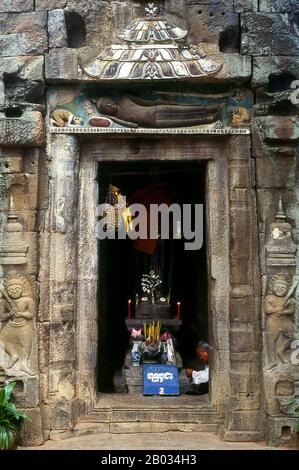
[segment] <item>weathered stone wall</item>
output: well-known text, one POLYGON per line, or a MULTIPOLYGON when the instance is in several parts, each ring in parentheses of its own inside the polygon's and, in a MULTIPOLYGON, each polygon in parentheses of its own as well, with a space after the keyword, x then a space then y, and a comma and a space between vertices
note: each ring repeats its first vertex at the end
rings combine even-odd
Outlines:
MULTIPOLYGON (((4 238, 11 194, 27 246, 26 263, 0 265, 0 277, 15 269, 29 280, 35 305, 35 339, 32 363, 36 374, 19 384, 18 398, 20 406, 29 410, 33 418, 26 436, 26 443, 38 443, 49 436, 49 430, 72 429, 77 414, 76 389, 74 370, 75 305, 73 290, 76 279, 76 251, 74 233, 76 202, 72 199, 65 199, 71 190, 78 167, 77 143, 70 137, 58 139, 62 147, 46 151, 43 117, 50 102, 45 92, 50 84, 56 89, 56 98, 72 92, 72 87, 79 83, 78 62, 96 57, 100 48, 117 40, 117 31, 139 15, 141 1, 66 0, 2 0, 0 8, 0 234, 4 238), (49 208, 49 198, 55 198, 55 214, 49 208), (37 339, 39 343, 39 367, 37 363, 37 339), (59 89, 58 84, 68 84, 68 88, 59 89)), ((265 357, 267 347, 256 327, 259 322, 263 331, 267 334, 262 304, 271 276, 281 270, 280 264, 270 269, 266 262, 265 247, 269 238, 270 224, 274 222, 280 196, 297 246, 299 237, 298 182, 298 102, 293 99, 292 81, 299 80, 299 28, 296 0, 232 0, 226 1, 164 0, 165 11, 179 26, 190 29, 189 43, 202 43, 205 51, 225 64, 217 79, 222 82, 245 83, 255 93, 252 142, 244 144, 244 153, 233 155, 235 147, 231 147, 229 157, 231 190, 230 199, 231 235, 232 239, 230 267, 231 298, 230 303, 230 378, 232 398, 228 406, 226 438, 239 439, 263 437, 265 425, 267 441, 276 444, 294 439, 294 414, 276 410, 277 397, 271 397, 271 387, 281 380, 278 373, 269 390, 267 372, 263 383, 253 364, 261 365, 260 352, 265 357), (259 229, 259 244, 256 236, 248 239, 252 254, 247 257, 247 247, 239 239, 244 239, 248 229, 257 222, 259 229), (290 439, 282 437, 282 426, 291 427, 290 439), (258 279, 259 266, 263 277, 258 279)), ((297 272, 294 266, 285 267, 283 271, 298 277, 298 255, 297 251, 297 272)), ((298 381, 298 376, 292 371, 293 382, 298 381)))
POLYGON ((263 300, 261 321, 263 336, 262 346, 263 370, 263 404, 265 415, 266 439, 269 444, 296 444, 295 424, 298 420, 294 413, 294 404, 298 398, 298 365, 291 363, 290 356, 278 358, 276 365, 269 363, 269 347, 276 343, 276 354, 279 354, 279 342, 284 334, 290 337, 285 346, 290 348, 290 341, 298 337, 298 305, 291 317, 295 327, 290 334, 286 318, 282 316, 276 326, 276 333, 272 333, 273 327, 269 325, 268 295, 272 276, 282 273, 289 277, 289 288, 298 281, 298 249, 297 251, 297 264, 293 258, 296 254, 298 243, 299 214, 298 207, 298 136, 297 125, 299 100, 294 100, 295 81, 299 78, 298 56, 299 52, 298 16, 296 14, 295 2, 273 1, 262 0, 259 4, 259 11, 241 14, 241 54, 250 54, 253 58, 252 81, 252 89, 255 93, 256 101, 254 113, 252 138, 253 150, 252 155, 256 170, 256 186, 258 205, 259 245, 262 293, 263 300), (278 241, 275 256, 271 255, 274 249, 271 241, 270 253, 268 247, 271 225, 275 222, 275 216, 279 210, 279 200, 280 196, 287 220, 276 219, 279 223, 289 221, 295 244, 294 250, 291 239, 278 241), (281 399, 289 403, 289 407, 280 406, 281 399))
MULTIPOLYGON (((0 228, 1 240, 6 239, 10 246, 1 261, 0 274, 1 279, 14 270, 30 283, 30 290, 24 298, 33 299, 34 304, 33 308, 34 318, 30 323, 31 332, 23 330, 26 335, 32 335, 32 350, 29 364, 31 374, 17 370, 18 362, 14 368, 17 382, 16 391, 16 399, 19 407, 25 409, 31 420, 24 427, 23 440, 25 444, 39 444, 43 442, 43 430, 40 403, 38 345, 38 330, 36 321, 39 295, 38 273, 39 269, 38 240, 39 210, 42 206, 39 188, 39 176, 43 158, 44 130, 43 108, 44 100, 44 54, 47 49, 47 32, 46 28, 47 14, 33 12, 33 1, 3 1, 0 7, 0 136, 1 154, 0 158, 1 198, 0 202, 1 216, 0 228), (11 232, 7 234, 9 201, 12 196, 18 221, 23 229, 23 236, 26 249, 26 259, 11 256, 13 251, 18 249, 18 233, 11 232)), ((17 331, 22 336, 22 328, 28 328, 24 326, 17 331)))

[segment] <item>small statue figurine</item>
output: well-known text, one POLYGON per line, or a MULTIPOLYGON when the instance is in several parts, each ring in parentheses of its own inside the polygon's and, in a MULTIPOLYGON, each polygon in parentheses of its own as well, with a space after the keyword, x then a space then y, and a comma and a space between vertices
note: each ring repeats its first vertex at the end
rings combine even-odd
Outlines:
POLYGON ((244 107, 239 106, 234 108, 233 107, 230 111, 231 117, 231 124, 234 128, 235 127, 249 126, 251 122, 251 111, 244 107))
POLYGON ((83 119, 75 115, 71 112, 67 110, 63 109, 57 109, 52 112, 50 120, 51 125, 57 127, 62 127, 81 126, 83 123, 83 119))
POLYGON ((1 291, 3 298, 1 301, 2 307, 0 310, 1 316, 0 320, 2 327, 0 331, 0 347, 4 349, 5 353, 10 357, 6 364, 0 364, 3 368, 6 375, 11 376, 34 375, 30 368, 30 359, 32 350, 33 334, 34 302, 30 296, 25 291, 25 287, 28 282, 26 278, 15 271, 11 271, 4 277, 4 287, 1 291))
POLYGON ((288 276, 282 272, 273 276, 270 282, 268 294, 265 299, 264 308, 266 319, 267 351, 268 363, 269 369, 277 364, 277 356, 284 364, 286 361, 283 355, 288 348, 294 332, 293 316, 295 312, 296 302, 292 297, 296 289, 298 284, 294 285, 290 290, 290 280, 288 276))

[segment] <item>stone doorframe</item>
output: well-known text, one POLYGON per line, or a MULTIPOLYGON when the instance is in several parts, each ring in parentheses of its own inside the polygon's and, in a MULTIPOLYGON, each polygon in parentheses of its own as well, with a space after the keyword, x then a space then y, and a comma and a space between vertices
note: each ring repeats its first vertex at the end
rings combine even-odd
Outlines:
POLYGON ((207 162, 206 208, 208 237, 208 267, 210 340, 213 350, 211 361, 211 405, 225 416, 225 439, 230 440, 258 440, 264 437, 261 412, 260 295, 258 252, 258 235, 253 167, 251 157, 251 138, 247 135, 135 137, 93 136, 91 144, 84 136, 60 135, 49 135, 47 150, 50 177, 49 206, 46 215, 45 229, 40 236, 41 269, 40 274, 41 294, 40 311, 41 331, 40 354, 42 403, 50 405, 52 420, 47 422, 50 431, 74 427, 80 417, 93 409, 101 409, 101 398, 96 389, 96 366, 98 331, 97 285, 98 268, 97 243, 95 234, 96 208, 98 202, 97 179, 99 161, 187 161, 202 160, 207 162), (69 391, 69 400, 60 399, 59 386, 62 382, 69 391), (47 348, 42 340, 48 338, 47 348))

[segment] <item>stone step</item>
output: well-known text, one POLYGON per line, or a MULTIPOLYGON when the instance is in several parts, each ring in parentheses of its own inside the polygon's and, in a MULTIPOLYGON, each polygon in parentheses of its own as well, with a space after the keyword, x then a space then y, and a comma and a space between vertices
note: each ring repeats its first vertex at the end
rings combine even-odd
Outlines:
POLYGON ((143 423, 111 423, 110 425, 109 432, 115 434, 125 434, 148 433, 157 433, 178 431, 183 432, 209 432, 218 434, 223 435, 223 424, 209 424, 187 423, 172 423, 150 422, 143 423))
POLYGON ((190 422, 204 424, 219 424, 223 423, 223 417, 216 412, 198 412, 170 411, 164 410, 163 412, 159 411, 151 411, 147 410, 143 411, 129 410, 114 410, 111 412, 92 412, 85 416, 80 418, 80 421, 85 422, 96 423, 107 422, 111 423, 124 422, 156 422, 156 421, 168 423, 181 422, 190 422))
POLYGON ((60 432, 57 436, 54 431, 51 435, 51 439, 56 440, 65 439, 71 437, 76 437, 101 434, 103 433, 122 434, 155 433, 170 432, 178 431, 181 432, 211 432, 223 436, 223 423, 213 424, 184 423, 182 422, 169 423, 159 422, 139 422, 105 423, 97 423, 84 421, 77 424, 74 429, 64 434, 60 432))
POLYGON ((84 422, 79 422, 75 427, 72 433, 72 437, 79 437, 83 435, 89 435, 98 434, 111 431, 109 429, 109 423, 104 423, 84 422))
POLYGON ((99 432, 106 432, 123 434, 130 433, 151 433, 177 431, 184 432, 211 432, 223 435, 223 429, 224 419, 217 412, 209 410, 192 411, 179 409, 163 410, 117 410, 115 409, 108 412, 94 411, 83 417, 74 430, 74 435, 82 435, 95 434, 99 432))
POLYGON ((182 410, 178 408, 178 410, 171 409, 167 410, 112 410, 110 414, 110 423, 133 422, 150 422, 173 423, 187 423, 210 424, 217 424, 223 422, 223 418, 217 413, 209 410, 196 411, 182 410))
POLYGON ((191 410, 179 408, 175 409, 125 409, 97 410, 91 411, 88 415, 81 417, 80 421, 90 423, 107 423, 116 425, 132 423, 162 423, 166 425, 183 424, 191 423, 195 425, 219 425, 223 424, 224 420, 223 416, 211 409, 191 410))
POLYGON ((92 430, 92 426, 99 426, 103 429, 109 427, 107 432, 116 433, 161 432, 173 431, 192 432, 222 432, 224 421, 223 416, 213 408, 209 400, 209 395, 204 395, 200 396, 182 395, 176 397, 144 396, 141 394, 112 394, 110 395, 100 394, 97 403, 94 404, 94 408, 85 416, 80 418, 80 425, 92 430))

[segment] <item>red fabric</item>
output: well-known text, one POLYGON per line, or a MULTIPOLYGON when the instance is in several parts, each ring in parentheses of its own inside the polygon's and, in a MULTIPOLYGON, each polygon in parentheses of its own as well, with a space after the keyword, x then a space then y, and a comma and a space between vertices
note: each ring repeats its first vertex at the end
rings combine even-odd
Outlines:
MULTIPOLYGON (((145 206, 147 210, 147 221, 148 235, 149 237, 150 217, 150 204, 163 204, 171 205, 175 200, 174 193, 171 191, 166 183, 157 183, 141 189, 134 192, 130 197, 130 203, 137 203, 141 204, 145 206)), ((155 252, 159 244, 159 239, 149 239, 137 239, 134 244, 134 248, 140 251, 149 255, 154 255, 155 252)))

